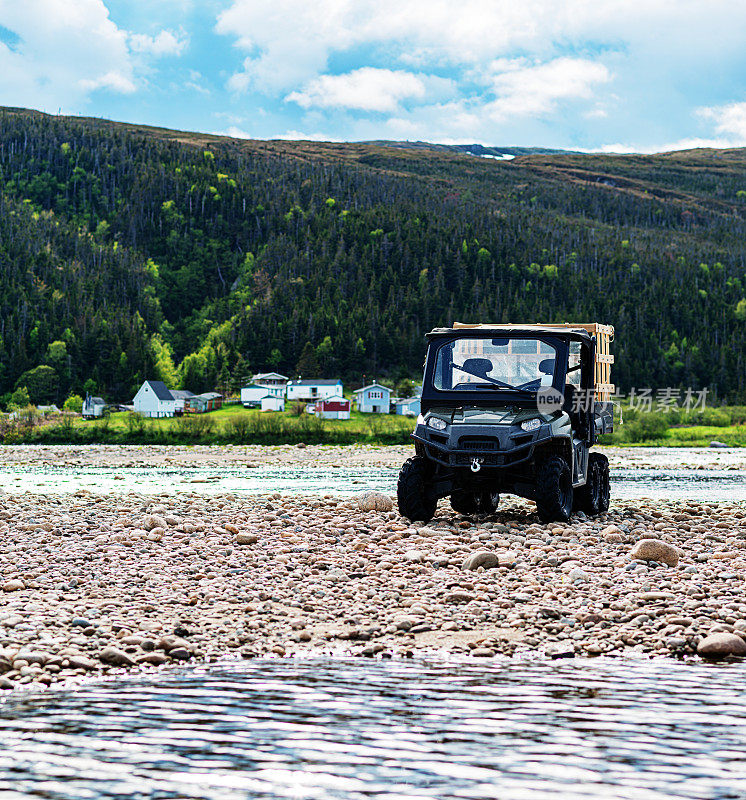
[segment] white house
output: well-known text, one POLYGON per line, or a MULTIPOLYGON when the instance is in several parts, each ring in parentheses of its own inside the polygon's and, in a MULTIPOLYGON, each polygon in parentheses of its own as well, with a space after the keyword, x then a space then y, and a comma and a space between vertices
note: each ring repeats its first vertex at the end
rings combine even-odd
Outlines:
POLYGON ((391 392, 389 388, 378 383, 374 383, 354 391, 358 410, 363 413, 389 413, 391 392))
POLYGON ((324 419, 333 419, 350 420, 351 401, 340 395, 336 395, 329 398, 318 400, 314 407, 314 413, 324 419))
POLYGON ((260 406, 262 399, 268 395, 281 397, 284 395, 273 395, 270 391, 268 387, 260 385, 256 383, 252 383, 247 386, 241 388, 241 402, 243 406, 248 408, 260 406))
POLYGON ((303 380, 299 379, 290 381, 287 383, 287 400, 312 401, 343 395, 343 385, 341 379, 311 379, 303 380))
POLYGON ((287 377, 275 372, 259 373, 253 376, 252 383, 267 390, 263 394, 269 394, 278 397, 285 397, 286 393, 286 387, 289 379, 287 377))
POLYGON ((270 394, 266 394, 261 400, 261 411, 284 411, 285 402, 283 398, 270 394))
POLYGON ((400 398, 395 401, 395 409, 397 415, 412 416, 417 417, 421 411, 421 397, 412 397, 410 398, 400 398))
POLYGON ((82 415, 84 419, 89 419, 102 417, 105 409, 105 402, 103 398, 87 394, 82 407, 82 415))
POLYGON ((190 390, 169 390, 175 402, 174 410, 177 415, 185 413, 185 401, 195 396, 190 390))
POLYGON ((147 417, 172 417, 175 413, 176 402, 170 391, 162 381, 145 381, 137 392, 133 401, 135 411, 147 417))

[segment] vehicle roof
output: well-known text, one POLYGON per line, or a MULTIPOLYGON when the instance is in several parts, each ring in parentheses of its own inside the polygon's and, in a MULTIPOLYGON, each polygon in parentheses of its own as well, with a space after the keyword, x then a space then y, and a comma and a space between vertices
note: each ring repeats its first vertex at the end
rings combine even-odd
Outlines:
POLYGON ((518 336, 528 336, 543 334, 569 339, 590 339, 591 334, 585 325, 578 325, 577 328, 569 324, 561 325, 523 324, 488 324, 470 325, 455 323, 453 327, 435 328, 427 334, 427 338, 441 337, 457 335, 473 335, 493 332, 518 336))

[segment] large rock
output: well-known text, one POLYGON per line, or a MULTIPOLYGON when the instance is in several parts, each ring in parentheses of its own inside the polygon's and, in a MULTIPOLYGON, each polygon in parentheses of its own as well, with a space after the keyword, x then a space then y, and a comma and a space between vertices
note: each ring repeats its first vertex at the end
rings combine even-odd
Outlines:
POLYGON ((677 548, 672 545, 657 539, 642 539, 635 544, 630 553, 631 559, 654 561, 660 562, 672 567, 676 566, 679 561, 679 552, 677 548))
POLYGON ((572 583, 578 583, 587 582, 589 578, 588 573, 580 567, 576 566, 577 567, 572 568, 568 574, 568 580, 572 583))
POLYGON ((157 515, 148 515, 142 520, 141 527, 147 531, 150 531, 156 528, 164 529, 168 527, 166 520, 162 517, 157 515))
POLYGON ((746 657, 746 642, 740 636, 726 632, 720 632, 709 635, 701 641, 697 647, 697 653, 702 657, 711 660, 717 660, 732 656, 746 657))
POLYGON ((609 525, 601 531, 600 535, 606 543, 620 543, 624 541, 624 537, 623 533, 619 527, 615 525, 609 525))
MULTIPOLYGON (((169 661, 168 657, 161 653, 151 652, 140 656, 136 659, 138 663, 144 663, 159 666, 169 661)), ((180 647, 175 649, 181 649, 180 647)))
POLYGON ((462 569, 467 570, 475 570, 481 567, 487 569, 496 567, 499 563, 499 558, 498 554, 491 551, 484 550, 473 553, 466 557, 462 564, 462 569))
POLYGON ((19 579, 12 579, 3 583, 2 587, 5 592, 9 592, 22 590, 26 587, 23 581, 19 579))
POLYGON ((136 662, 128 654, 114 647, 107 647, 100 652, 98 657, 101 662, 114 666, 133 666, 136 662))
POLYGON ((455 591, 446 595, 444 599, 444 603, 451 604, 457 604, 468 603, 474 600, 474 596, 468 592, 462 591, 455 591))
POLYGON ((390 496, 380 492, 372 491, 366 491, 357 497, 357 505, 359 510, 364 511, 380 511, 387 512, 393 510, 393 503, 390 496))
POLYGON ((254 544, 258 542, 259 538, 257 534, 249 533, 239 533, 236 537, 235 542, 239 545, 247 545, 254 544))
POLYGON ((92 671, 98 669, 99 665, 92 660, 82 655, 71 655, 67 657, 71 669, 80 669, 88 671, 92 671))

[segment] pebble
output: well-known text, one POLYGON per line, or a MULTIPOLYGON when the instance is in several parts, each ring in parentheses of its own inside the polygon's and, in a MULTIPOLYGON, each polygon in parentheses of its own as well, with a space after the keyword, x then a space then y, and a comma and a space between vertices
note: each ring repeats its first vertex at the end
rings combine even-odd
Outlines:
POLYGON ((22 580, 16 579, 10 579, 12 580, 5 581, 2 585, 3 590, 6 592, 12 592, 22 590, 25 588, 25 584, 22 580))

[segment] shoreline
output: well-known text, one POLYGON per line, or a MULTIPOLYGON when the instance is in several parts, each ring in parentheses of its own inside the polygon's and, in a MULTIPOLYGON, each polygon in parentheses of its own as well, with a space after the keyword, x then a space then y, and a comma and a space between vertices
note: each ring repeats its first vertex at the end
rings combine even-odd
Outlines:
MULTIPOLYGON (((742 504, 681 501, 618 500, 604 517, 588 521, 576 514, 569 524, 539 522, 529 502, 507 497, 496 513, 480 520, 456 515, 444 500, 431 523, 413 525, 392 511, 358 509, 358 498, 274 494, 270 496, 94 494, 81 489, 73 495, 0 494, 0 688, 36 688, 148 665, 212 661, 230 654, 247 658, 333 651, 372 657, 405 657, 438 653, 481 658, 544 653, 553 658, 634 653, 681 658, 694 654, 702 637, 717 631, 746 635, 746 605, 741 594, 746 566, 746 509, 742 504), (677 566, 631 559, 635 543, 644 538, 657 538, 677 551, 677 566), (492 568, 463 569, 464 560, 477 553, 493 554, 477 558, 492 568)), ((363 447, 362 459, 385 460, 401 454, 363 447)), ((319 468, 340 454, 322 453, 308 460, 319 468)), ((148 448, 141 458, 161 456, 148 448)))

